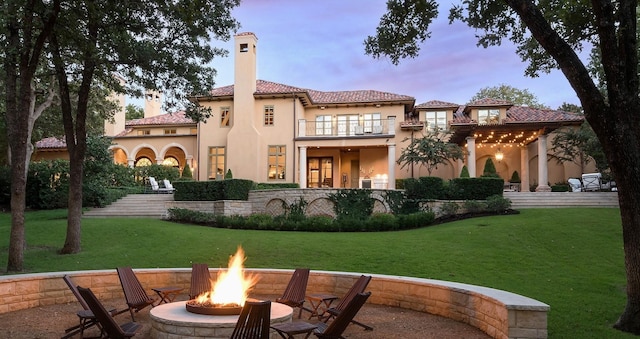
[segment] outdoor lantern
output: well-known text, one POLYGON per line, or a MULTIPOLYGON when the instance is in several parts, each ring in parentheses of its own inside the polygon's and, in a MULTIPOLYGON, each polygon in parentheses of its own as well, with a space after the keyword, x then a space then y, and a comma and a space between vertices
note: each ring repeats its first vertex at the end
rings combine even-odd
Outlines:
POLYGON ((499 163, 502 159, 503 161, 504 155, 500 149, 499 148, 495 154, 495 158, 499 163))

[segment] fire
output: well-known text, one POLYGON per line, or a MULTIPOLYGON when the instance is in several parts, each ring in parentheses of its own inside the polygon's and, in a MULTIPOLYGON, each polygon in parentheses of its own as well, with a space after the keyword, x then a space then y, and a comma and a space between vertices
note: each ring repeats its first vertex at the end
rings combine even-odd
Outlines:
POLYGON ((217 280, 213 285, 212 291, 202 294, 196 298, 196 302, 203 304, 207 304, 224 307, 230 305, 236 305, 243 306, 250 292, 259 279, 254 275, 245 276, 244 269, 245 253, 239 245, 236 253, 230 257, 227 271, 219 271, 217 280))

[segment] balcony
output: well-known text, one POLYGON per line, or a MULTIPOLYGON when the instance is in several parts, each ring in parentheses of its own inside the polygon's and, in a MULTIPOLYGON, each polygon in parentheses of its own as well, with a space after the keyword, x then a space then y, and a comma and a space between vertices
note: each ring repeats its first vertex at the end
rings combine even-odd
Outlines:
POLYGON ((391 117, 387 119, 383 119, 359 121, 320 121, 322 122, 301 119, 298 123, 298 137, 331 138, 339 138, 376 137, 386 137, 395 135, 395 117, 391 117))

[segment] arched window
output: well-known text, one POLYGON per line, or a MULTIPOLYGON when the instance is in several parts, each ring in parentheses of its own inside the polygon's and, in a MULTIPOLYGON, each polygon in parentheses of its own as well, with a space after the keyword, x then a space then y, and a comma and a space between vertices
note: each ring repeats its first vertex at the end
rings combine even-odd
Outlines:
POLYGON ((174 157, 170 156, 170 157, 165 158, 162 163, 163 166, 168 166, 177 168, 179 167, 179 163, 177 159, 174 157))
POLYGON ((137 159, 135 163, 135 167, 140 167, 153 165, 150 159, 146 157, 141 157, 137 159))

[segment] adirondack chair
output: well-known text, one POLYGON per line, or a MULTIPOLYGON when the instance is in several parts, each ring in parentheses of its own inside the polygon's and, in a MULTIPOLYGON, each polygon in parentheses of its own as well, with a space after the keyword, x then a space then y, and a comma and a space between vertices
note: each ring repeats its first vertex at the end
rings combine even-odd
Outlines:
POLYGON ((100 323, 102 329, 107 338, 119 339, 122 338, 132 338, 143 325, 133 322, 131 322, 120 325, 115 321, 111 314, 107 311, 94 294, 89 288, 83 288, 78 286, 78 291, 82 297, 86 302, 88 306, 95 316, 96 320, 100 323))
POLYGON ((269 337, 270 314, 271 308, 271 301, 246 301, 243 307, 233 332, 230 339, 268 339, 269 337))
POLYGON ((282 296, 276 299, 275 301, 289 306, 293 308, 299 308, 299 313, 298 318, 300 318, 304 306, 306 290, 310 271, 308 268, 296 268, 282 296))
MULTIPOLYGON (((340 301, 337 305, 326 310, 325 314, 328 314, 322 319, 326 323, 331 319, 337 317, 347 306, 355 296, 359 293, 363 293, 371 279, 371 276, 361 275, 359 278, 352 286, 344 297, 340 299, 340 301)), ((352 319, 351 322, 357 325, 362 327, 366 330, 372 330, 372 327, 352 319)))
MULTIPOLYGON (((69 338, 75 336, 76 334, 80 334, 80 338, 84 338, 84 331, 94 326, 99 326, 95 316, 84 299, 80 294, 76 286, 68 275, 64 275, 63 279, 83 309, 76 312, 79 319, 79 324, 65 329, 65 335, 61 339, 69 338)), ((109 312, 112 315, 116 313, 116 309, 109 310, 109 312)))
POLYGON ((118 313, 126 312, 128 309, 131 315, 132 321, 135 321, 134 312, 138 312, 148 306, 153 306, 153 303, 157 300, 153 297, 148 295, 145 291, 137 277, 131 268, 132 267, 118 267, 117 271, 125 297, 128 308, 118 313))
POLYGON ((189 299, 195 299, 199 295, 212 289, 209 269, 207 264, 198 263, 194 263, 192 266, 192 272, 190 284, 189 299))

